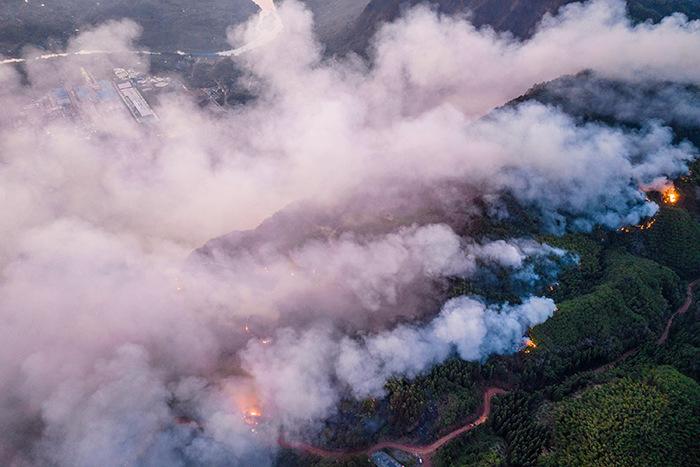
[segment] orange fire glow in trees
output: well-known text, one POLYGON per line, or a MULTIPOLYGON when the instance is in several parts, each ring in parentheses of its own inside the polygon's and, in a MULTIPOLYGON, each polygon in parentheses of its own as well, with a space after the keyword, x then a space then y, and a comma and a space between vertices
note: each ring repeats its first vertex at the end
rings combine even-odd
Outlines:
POLYGON ((263 416, 262 406, 253 388, 249 387, 243 390, 239 389, 234 396, 235 403, 239 410, 244 423, 253 429, 260 423, 263 416))
POLYGON ((260 408, 256 405, 252 405, 244 410, 243 417, 244 422, 249 426, 253 427, 258 425, 262 416, 262 412, 260 408))
POLYGON ((249 427, 251 432, 256 432, 258 427, 264 422, 264 413, 263 409, 264 405, 258 394, 257 388, 253 381, 246 377, 234 377, 225 383, 223 390, 231 404, 232 415, 239 417, 242 422, 249 427))
POLYGON ((523 350, 524 353, 530 353, 533 349, 537 348, 537 344, 531 339, 530 338, 526 338, 524 342, 525 343, 525 347, 523 350))
POLYGON ((671 184, 667 187, 663 189, 662 194, 664 203, 670 205, 675 205, 680 199, 680 194, 674 185, 671 184))

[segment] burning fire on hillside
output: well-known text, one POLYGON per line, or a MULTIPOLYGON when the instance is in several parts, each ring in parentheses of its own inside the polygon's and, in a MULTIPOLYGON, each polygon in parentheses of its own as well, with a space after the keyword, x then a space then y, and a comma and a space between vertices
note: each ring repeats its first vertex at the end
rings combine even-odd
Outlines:
POLYGON ((263 418, 263 411, 261 403, 252 387, 245 391, 237 394, 234 396, 235 402, 244 423, 251 428, 251 431, 255 432, 256 427, 260 424, 263 418))
POLYGON ((621 233, 628 234, 637 231, 643 231, 652 229, 657 222, 657 218, 648 218, 645 222, 635 226, 624 226, 616 230, 621 233))
POLYGON ((259 424, 262 417, 262 411, 257 405, 253 405, 244 410, 243 417, 244 422, 249 426, 253 428, 259 424))
POLYGON ((667 205, 675 205, 680 201, 681 197, 680 193, 672 181, 664 178, 656 180, 652 183, 640 186, 641 189, 646 192, 658 192, 661 196, 661 201, 667 205))
POLYGON ((523 350, 523 353, 527 354, 531 352, 535 349, 537 348, 537 344, 530 338, 525 338, 524 343, 525 346, 523 350))
POLYGON ((674 185, 670 183, 670 185, 663 189, 662 194, 663 202, 668 205, 673 205, 677 204, 680 199, 680 194, 674 185))

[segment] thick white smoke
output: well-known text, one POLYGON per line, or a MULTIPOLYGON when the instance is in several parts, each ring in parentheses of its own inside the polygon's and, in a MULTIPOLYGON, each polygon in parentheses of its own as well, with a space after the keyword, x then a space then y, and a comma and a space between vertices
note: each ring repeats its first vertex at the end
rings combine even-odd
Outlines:
MULTIPOLYGON (((0 234, 0 342, 0 427, 0 463, 22 465, 266 465, 279 422, 297 423, 326 417, 342 395, 378 395, 387 377, 418 374, 453 352, 470 360, 515 350, 528 327, 547 319, 555 307, 550 300, 525 296, 521 304, 489 305, 472 296, 438 304, 447 277, 470 278, 491 266, 529 275, 528 262, 564 253, 528 240, 460 238, 483 215, 509 216, 504 193, 541 214, 544 229, 551 231, 631 224, 654 212, 639 186, 683 173, 696 152, 689 144, 676 144, 664 122, 646 122, 635 131, 582 123, 553 107, 533 103, 491 111, 536 83, 587 69, 629 84, 644 79, 699 83, 700 62, 687 59, 700 50, 700 24, 676 16, 657 24, 630 25, 621 1, 603 0, 567 7, 559 17, 546 19, 532 39, 522 43, 419 8, 378 34, 372 68, 353 60, 325 60, 312 32, 311 14, 292 0, 277 9, 284 26, 277 38, 235 60, 259 84, 257 100, 220 116, 199 109, 186 94, 165 95, 156 109, 161 121, 156 129, 138 126, 126 115, 95 110, 75 120, 46 120, 35 101, 59 84, 82 79, 80 65, 97 73, 133 61, 133 56, 69 56, 63 60, 27 62, 26 86, 11 69, 0 67, 0 234), (270 433, 251 433, 241 415, 248 403, 270 409, 270 433), (253 227, 282 209, 265 231, 241 232, 209 244, 204 255, 190 253, 211 238, 253 227), (293 203, 311 199, 330 215, 318 219, 293 203), (198 427, 177 419, 181 415, 198 419, 198 427)), ((77 36, 68 49, 129 50, 140 28, 131 22, 112 22, 77 36)))
MULTIPOLYGON (((260 13, 253 26, 245 26, 239 31, 239 35, 244 37, 246 43, 234 49, 227 51, 218 53, 219 56, 236 57, 264 46, 275 40, 283 30, 283 26, 282 21, 278 14, 273 0, 252 0, 260 9, 260 13)), ((235 34, 233 39, 235 40, 235 34)))
POLYGON ((657 24, 645 23, 633 25, 627 15, 625 1, 595 0, 564 6, 556 17, 546 17, 530 40, 520 41, 508 36, 499 35, 488 29, 477 30, 463 20, 446 17, 437 18, 426 8, 414 9, 402 19, 382 30, 376 40, 376 82, 382 85, 392 84, 394 111, 420 111, 439 102, 448 102, 467 114, 478 115, 521 94, 534 84, 588 69, 608 77, 634 81, 649 79, 697 83, 700 78, 700 68, 697 61, 690 58, 697 56, 699 23, 679 14, 668 17, 657 24))
POLYGON ((250 316, 259 322, 281 322, 304 323, 329 320, 364 330, 372 321, 375 325, 397 318, 417 318, 434 304, 434 296, 441 294, 435 284, 446 277, 465 278, 474 276, 482 265, 497 266, 513 270, 522 269, 527 258, 562 257, 565 252, 531 241, 515 240, 478 243, 463 241, 447 224, 403 227, 389 234, 362 236, 345 232, 337 238, 307 240, 301 245, 288 250, 270 242, 253 248, 237 249, 232 256, 214 254, 203 259, 203 273, 197 268, 188 289, 219 283, 224 290, 218 300, 221 307, 235 299, 242 317, 250 316))
POLYGON ((259 391, 263 401, 287 423, 292 425, 322 417, 332 411, 347 386, 357 398, 382 396, 384 385, 390 377, 399 376, 413 377, 443 361, 455 351, 464 360, 479 360, 485 355, 509 353, 521 346, 524 332, 530 327, 543 322, 553 314, 556 305, 549 299, 535 297, 527 298, 521 305, 497 307, 490 307, 473 298, 461 297, 447 302, 438 316, 424 327, 402 325, 390 331, 364 337, 359 340, 345 337, 340 340, 328 328, 318 328, 297 332, 287 329, 279 330, 272 345, 251 341, 243 354, 243 365, 259 385, 259 391))

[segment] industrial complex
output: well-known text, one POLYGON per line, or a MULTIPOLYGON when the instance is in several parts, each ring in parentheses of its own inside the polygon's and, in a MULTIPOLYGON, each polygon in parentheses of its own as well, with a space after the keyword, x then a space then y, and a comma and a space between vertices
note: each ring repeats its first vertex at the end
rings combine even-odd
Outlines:
POLYGON ((156 77, 128 69, 118 68, 112 69, 112 77, 97 78, 85 68, 81 68, 82 82, 58 87, 36 101, 32 107, 38 107, 43 115, 50 119, 60 118, 79 119, 89 128, 94 117, 102 115, 106 116, 121 112, 129 115, 137 122, 144 125, 153 124, 159 120, 151 102, 161 93, 180 83, 170 77, 156 77))

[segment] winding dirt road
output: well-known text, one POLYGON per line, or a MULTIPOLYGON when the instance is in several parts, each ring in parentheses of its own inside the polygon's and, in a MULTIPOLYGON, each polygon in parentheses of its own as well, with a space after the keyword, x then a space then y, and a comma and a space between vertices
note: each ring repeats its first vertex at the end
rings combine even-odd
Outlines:
POLYGON ((345 450, 341 451, 327 450, 304 443, 286 441, 282 437, 279 441, 279 444, 284 447, 293 449, 321 457, 330 458, 344 458, 364 454, 368 455, 374 452, 386 449, 399 449, 413 454, 419 457, 423 460, 423 465, 430 467, 430 457, 443 446, 462 434, 471 430, 487 421, 491 411, 491 401, 494 396, 507 393, 506 391, 497 387, 489 387, 484 391, 481 411, 475 420, 451 432, 429 445, 413 445, 390 441, 384 441, 362 450, 349 451, 345 450))
MULTIPOLYGON (((390 441, 383 441, 363 450, 340 450, 336 451, 324 449, 304 443, 286 441, 283 437, 278 441, 281 446, 325 458, 344 458, 359 455, 367 455, 385 449, 399 449, 413 454, 421 458, 424 466, 431 467, 430 457, 439 449, 462 434, 471 430, 487 421, 491 411, 491 401, 494 396, 508 392, 498 387, 489 387, 484 392, 481 412, 475 420, 451 432, 429 445, 413 445, 390 441)), ((694 291, 700 284, 700 278, 688 284, 685 302, 669 318, 662 334, 656 342, 657 345, 663 345, 668 339, 673 322, 675 318, 686 313, 692 304, 694 297, 694 291)), ((612 362, 602 366, 593 371, 604 371, 613 367, 621 361, 638 352, 639 347, 626 352, 619 358, 612 362)))
POLYGON ((677 316, 685 314, 689 309, 693 301, 694 295, 694 290, 700 283, 700 279, 698 279, 688 284, 687 291, 686 299, 682 306, 670 317, 662 334, 658 340, 656 345, 663 345, 667 340, 674 320, 677 316))

